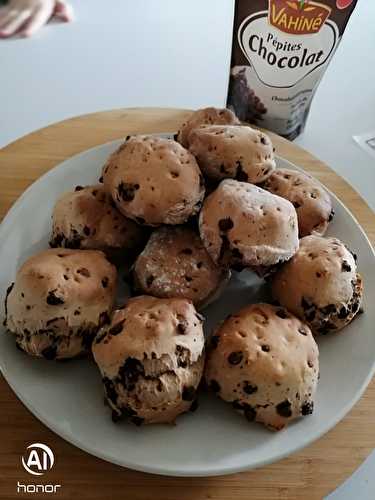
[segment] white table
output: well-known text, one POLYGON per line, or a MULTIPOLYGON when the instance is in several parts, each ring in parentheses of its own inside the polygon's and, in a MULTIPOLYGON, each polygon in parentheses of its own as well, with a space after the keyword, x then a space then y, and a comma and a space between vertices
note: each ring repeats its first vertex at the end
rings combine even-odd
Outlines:
MULTIPOLYGON (((115 108, 137 106, 162 106, 194 108, 210 105, 222 106, 225 101, 231 47, 233 0, 161 0, 73 0, 78 22, 67 25, 47 26, 32 39, 0 41, 0 147, 33 130, 74 115, 115 108)), ((375 128, 375 2, 371 0, 359 0, 340 45, 316 93, 305 132, 296 142, 324 161, 352 184, 375 210, 375 161, 354 143, 352 136, 375 128)), ((364 500, 375 498, 375 482, 371 475, 375 468, 374 456, 332 497, 336 500, 357 496, 364 500)))

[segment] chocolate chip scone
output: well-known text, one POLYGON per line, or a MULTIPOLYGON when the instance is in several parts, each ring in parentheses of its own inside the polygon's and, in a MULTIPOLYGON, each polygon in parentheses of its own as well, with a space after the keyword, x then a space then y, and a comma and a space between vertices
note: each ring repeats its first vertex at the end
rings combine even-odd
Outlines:
POLYGON ((106 398, 113 412, 113 419, 117 420, 122 417, 129 418, 134 424, 149 423, 165 423, 174 422, 178 415, 189 410, 195 405, 196 391, 203 373, 204 361, 204 338, 202 326, 203 317, 198 314, 190 301, 183 299, 160 299, 149 296, 140 296, 129 300, 123 309, 115 311, 110 325, 105 327, 97 336, 92 347, 94 357, 102 375, 106 398))
POLYGON ((144 230, 133 221, 123 216, 117 209, 111 197, 102 184, 83 187, 77 186, 74 191, 63 194, 58 200, 55 205, 52 218, 53 220, 50 247, 59 247, 102 250, 111 258, 117 258, 125 256, 133 256, 144 240, 144 230))
POLYGON ((304 237, 313 233, 322 236, 326 231, 330 222, 334 216, 334 212, 330 196, 320 183, 307 174, 299 171, 288 169, 276 169, 266 181, 262 187, 272 193, 287 199, 292 203, 296 210, 298 218, 299 232, 299 237, 304 237))
POLYGON ((285 199, 272 194, 254 185, 233 180, 223 180, 215 191, 206 198, 199 219, 199 227, 202 240, 208 252, 217 264, 238 269, 249 267, 262 273, 274 266, 291 258, 298 249, 298 231, 297 214, 292 204, 285 199))
POLYGON ((108 262, 102 252, 89 250, 51 249, 40 253, 28 259, 18 271, 15 281, 9 288, 5 302, 5 326, 15 337, 18 347, 30 355, 50 359, 71 358, 85 353, 90 349, 92 340, 100 327, 109 322, 115 298, 117 275, 115 267, 108 262))
POLYGON ((213 125, 198 128, 192 131, 189 137, 189 149, 195 157, 204 175, 211 179, 218 180, 226 178, 232 178, 240 181, 258 184, 264 182, 276 168, 272 143, 269 137, 264 133, 248 126, 236 125, 213 125))
POLYGON ((341 241, 335 238, 328 238, 312 235, 300 239, 300 248, 293 258, 287 263, 274 275, 272 283, 272 294, 277 301, 310 325, 314 333, 323 334, 339 330, 351 322, 359 311, 361 307, 363 291, 363 285, 361 276, 357 271, 356 258, 341 241))
POLYGON ((219 108, 209 107, 207 108, 200 109, 192 113, 187 121, 183 123, 177 135, 177 141, 181 143, 184 147, 188 148, 189 144, 189 139, 191 131, 203 125, 211 125, 215 124, 220 125, 237 125, 241 123, 233 112, 225 108, 219 108))
POLYGON ((193 215, 199 212, 204 195, 204 181, 196 161, 192 154, 175 141, 157 137, 140 135, 130 137, 111 155, 103 169, 103 179, 106 189, 110 192, 117 207, 123 215, 132 219, 141 224, 156 226, 163 224, 175 225, 184 223, 193 215))
POLYGON ((315 394, 319 373, 319 354, 317 345, 308 326, 283 308, 261 303, 248 306, 226 319, 211 339, 206 361, 205 376, 209 388, 225 401, 232 403, 234 409, 239 410, 250 421, 259 422, 274 430, 280 430, 297 417, 309 415, 313 412, 315 394))
POLYGON ((190 299, 196 307, 203 308, 218 297, 230 278, 230 272, 221 268, 214 263, 205 248, 200 238, 190 227, 162 227, 153 232, 144 250, 138 257, 135 263, 133 272, 135 288, 147 294, 163 298, 169 298, 176 297, 190 299))

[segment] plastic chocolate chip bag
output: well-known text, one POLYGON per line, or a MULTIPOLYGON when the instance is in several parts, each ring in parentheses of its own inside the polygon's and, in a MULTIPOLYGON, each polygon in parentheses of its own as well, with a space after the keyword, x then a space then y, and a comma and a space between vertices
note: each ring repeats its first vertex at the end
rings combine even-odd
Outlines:
POLYGON ((303 131, 315 90, 337 47, 357 0, 327 0, 320 2, 301 0, 235 0, 235 6, 231 69, 227 101, 227 106, 235 112, 240 119, 269 129, 289 139, 294 139, 303 131))

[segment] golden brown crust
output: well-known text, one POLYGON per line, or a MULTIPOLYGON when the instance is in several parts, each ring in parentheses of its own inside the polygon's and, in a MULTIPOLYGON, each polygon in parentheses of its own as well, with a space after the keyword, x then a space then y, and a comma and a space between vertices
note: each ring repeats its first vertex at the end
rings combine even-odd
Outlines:
POLYGON ((291 203, 280 197, 273 195, 254 185, 233 180, 223 180, 215 191, 206 198, 199 219, 200 235, 207 250, 215 262, 223 264, 238 265, 245 267, 256 266, 270 266, 289 259, 298 250, 298 233, 297 216, 294 208, 291 203))
POLYGON ((189 149, 196 158, 202 171, 207 177, 217 180, 228 178, 258 184, 265 181, 276 168, 272 143, 269 137, 264 133, 248 126, 238 125, 213 125, 198 128, 192 131, 189 137, 189 149))
POLYGON ((319 369, 318 348, 309 328, 285 309, 267 304, 251 304, 230 317, 220 327, 211 340, 211 346, 206 363, 205 378, 210 388, 226 401, 233 403, 234 408, 243 411, 248 420, 254 420, 276 430, 281 429, 293 419, 312 412, 314 396, 317 384, 319 369))
POLYGON ((191 216, 199 212, 204 194, 204 182, 199 168, 193 155, 176 142, 168 139, 150 136, 132 136, 111 155, 106 164, 103 171, 104 186, 109 190, 118 209, 126 216, 141 224, 156 226, 163 224, 175 225, 184 223, 191 216))
POLYGON ((320 183, 307 174, 302 172, 288 169, 276 169, 266 181, 263 187, 272 193, 287 199, 293 204, 297 212, 299 229, 299 236, 303 237, 311 234, 324 235, 333 216, 333 211, 330 196, 320 183))
POLYGON ((21 348, 34 356, 44 356, 42 351, 49 347, 54 348, 56 358, 72 357, 86 351, 90 344, 90 339, 95 333, 103 321, 108 320, 114 303, 116 289, 117 273, 115 267, 108 262, 102 252, 91 250, 52 249, 40 253, 28 259, 17 272, 15 283, 7 298, 7 311, 6 326, 15 335, 21 348))
POLYGON ((171 422, 181 413, 189 409, 195 397, 195 393, 202 375, 204 362, 204 339, 202 325, 202 317, 197 314, 191 302, 184 299, 159 299, 149 296, 141 296, 129 300, 124 308, 115 312, 111 324, 98 334, 92 348, 95 360, 101 372, 105 386, 110 385, 111 389, 105 388, 110 405, 117 415, 135 416, 146 423, 171 422))
POLYGON ((153 232, 144 250, 138 257, 134 266, 134 276, 136 288, 146 293, 157 297, 166 298, 178 297, 192 300, 196 307, 202 308, 212 299, 217 297, 216 292, 223 288, 229 279, 230 273, 215 265, 197 234, 191 229, 187 227, 162 227, 153 232))
POLYGON ((342 328, 352 320, 360 308, 363 294, 361 277, 357 274, 357 265, 353 255, 338 238, 328 238, 312 235, 300 239, 300 248, 293 258, 287 263, 274 275, 272 283, 272 291, 273 297, 295 314, 307 322, 315 333, 326 333, 342 328))
POLYGON ((224 125, 234 125, 241 124, 233 112, 225 108, 219 108, 210 107, 196 110, 182 126, 178 134, 177 139, 184 147, 188 148, 189 144, 189 138, 191 131, 203 125, 209 125, 213 124, 224 125))

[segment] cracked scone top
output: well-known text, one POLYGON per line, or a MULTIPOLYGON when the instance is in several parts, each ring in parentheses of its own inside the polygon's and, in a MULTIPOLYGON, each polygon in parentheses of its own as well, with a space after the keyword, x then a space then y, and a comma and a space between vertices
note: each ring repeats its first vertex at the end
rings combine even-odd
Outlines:
POLYGON ((192 131, 189 137, 189 149, 195 157, 204 175, 211 179, 218 180, 226 178, 231 178, 241 181, 258 184, 266 180, 276 168, 272 143, 269 137, 264 133, 248 126, 238 125, 213 125, 198 128, 192 131))
POLYGON ((123 216, 117 209, 111 197, 102 184, 97 185, 83 187, 77 186, 74 191, 64 193, 58 200, 55 205, 52 218, 53 224, 50 245, 54 247, 60 247, 104 250, 109 257, 119 255, 125 252, 131 254, 139 247, 143 239, 143 229, 133 221, 123 216))
POLYGON ((108 322, 114 303, 116 289, 117 273, 115 267, 108 262, 102 252, 91 250, 73 250, 60 248, 44 251, 28 259, 17 272, 15 283, 9 288, 5 304, 6 314, 5 326, 15 337, 18 346, 30 355, 52 359, 70 358, 86 352, 90 347, 93 337, 103 323, 108 322))
POLYGON ((163 224, 175 225, 184 223, 191 216, 196 214, 200 209, 204 194, 204 183, 202 175, 195 159, 192 154, 175 141, 157 137, 139 135, 130 137, 111 155, 103 169, 103 179, 105 187, 109 190, 118 209, 126 216, 141 224, 156 226, 163 224))
POLYGON ((267 267, 290 259, 298 248, 298 233, 297 214, 292 204, 285 199, 272 194, 254 185, 233 180, 223 180, 216 190, 205 199, 199 218, 199 225, 201 238, 208 252, 216 263, 226 266, 258 268, 262 266, 267 267))
POLYGON ((283 308, 261 303, 245 307, 225 321, 211 339, 206 363, 205 376, 209 388, 225 401, 232 403, 234 409, 241 411, 248 420, 262 423, 271 429, 280 430, 297 417, 308 415, 313 412, 314 399, 319 373, 319 357, 318 348, 308 326, 283 308))
POLYGON ((214 124, 221 125, 237 125, 241 123, 236 116, 231 110, 224 108, 219 108, 210 107, 206 108, 200 109, 191 114, 189 118, 181 127, 176 138, 186 149, 189 145, 190 132, 195 129, 201 126, 214 124))
POLYGON ((270 192, 289 200, 295 208, 298 216, 299 236, 303 237, 313 233, 321 236, 325 233, 334 214, 330 197, 322 185, 306 173, 288 169, 276 169, 272 174, 265 182, 263 187, 270 192))
POLYGON ((99 333, 92 346, 93 354, 102 376, 106 396, 113 413, 113 418, 127 417, 136 424, 174 422, 178 415, 189 410, 195 401, 197 388, 203 372, 204 360, 204 338, 202 326, 203 317, 198 314, 190 301, 183 299, 161 299, 148 296, 139 296, 129 300, 123 309, 115 311, 111 324, 99 333))
POLYGON ((291 260, 283 266, 274 276, 272 282, 272 295, 281 304, 309 324, 314 333, 326 334, 331 331, 339 330, 352 321, 360 309, 362 301, 363 287, 361 276, 357 273, 356 256, 350 252, 342 242, 336 238, 326 238, 314 235, 304 237, 300 241, 300 248, 291 260))
POLYGON ((135 287, 145 293, 159 297, 176 297, 191 299, 195 306, 201 308, 211 302, 220 295, 220 291, 224 288, 230 277, 230 272, 221 268, 214 263, 205 248, 200 238, 190 227, 163 227, 154 231, 142 253, 138 257, 134 266, 134 279, 135 287))

